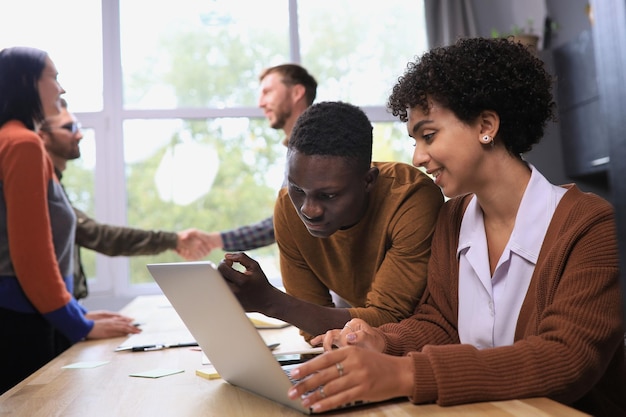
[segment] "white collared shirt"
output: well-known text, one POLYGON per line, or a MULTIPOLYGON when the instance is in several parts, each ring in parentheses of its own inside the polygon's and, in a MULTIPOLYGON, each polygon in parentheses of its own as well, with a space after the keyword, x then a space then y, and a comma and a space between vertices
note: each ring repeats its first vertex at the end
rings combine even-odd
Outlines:
POLYGON ((473 345, 480 349, 498 346, 511 345, 514 341, 517 319, 528 288, 545 235, 557 205, 567 189, 553 185, 549 181, 530 164, 531 177, 522 199, 511 236, 499 260, 492 277, 490 273, 489 261, 482 209, 478 205, 475 195, 471 200, 464 214, 461 226, 457 254, 459 265, 459 305, 458 330, 461 343, 473 345))

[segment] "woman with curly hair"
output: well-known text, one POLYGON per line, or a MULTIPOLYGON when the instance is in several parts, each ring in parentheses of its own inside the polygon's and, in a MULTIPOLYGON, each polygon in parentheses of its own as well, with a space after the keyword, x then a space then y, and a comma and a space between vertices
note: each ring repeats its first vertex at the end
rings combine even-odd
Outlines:
POLYGON ((444 405, 545 396, 596 416, 626 415, 626 375, 616 232, 613 209, 608 202, 573 185, 555 186, 521 156, 541 139, 547 122, 555 116, 551 78, 540 61, 520 45, 506 39, 463 39, 450 46, 433 49, 409 65, 390 95, 388 107, 407 124, 408 133, 415 141, 413 164, 424 168, 450 199, 441 210, 432 243, 426 290, 413 316, 400 322, 373 328, 357 318, 311 341, 323 344, 327 352, 295 369, 292 376, 304 379, 288 393, 318 413, 355 400, 380 400, 405 396, 415 403, 436 403, 444 405))

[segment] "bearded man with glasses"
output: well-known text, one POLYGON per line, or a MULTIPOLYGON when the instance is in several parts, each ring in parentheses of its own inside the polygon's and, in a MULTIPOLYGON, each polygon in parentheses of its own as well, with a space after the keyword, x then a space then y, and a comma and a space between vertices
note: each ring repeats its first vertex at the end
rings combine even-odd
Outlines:
MULTIPOLYGON (((207 233, 193 228, 178 232, 173 232, 154 230, 146 230, 102 224, 91 218, 73 206, 77 218, 76 239, 74 258, 74 283, 73 294, 76 299, 85 298, 88 294, 87 280, 80 257, 80 246, 110 256, 154 255, 169 250, 175 250, 179 255, 188 260, 196 260, 208 255, 211 249, 207 233)), ((79 158, 81 154, 79 144, 83 137, 80 125, 73 114, 68 111, 66 101, 61 97, 61 114, 45 120, 38 132, 53 163, 57 176, 61 182, 63 172, 66 168, 67 161, 79 158)))

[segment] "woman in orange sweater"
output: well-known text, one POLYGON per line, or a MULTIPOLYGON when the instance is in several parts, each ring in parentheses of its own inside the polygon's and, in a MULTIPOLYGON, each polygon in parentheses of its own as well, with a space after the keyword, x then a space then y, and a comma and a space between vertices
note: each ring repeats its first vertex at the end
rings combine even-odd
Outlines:
POLYGON ((616 231, 612 205, 597 196, 581 192, 575 185, 554 186, 521 156, 542 138, 546 122, 553 117, 552 80, 540 61, 520 44, 503 39, 460 39, 456 44, 431 50, 409 66, 392 91, 388 107, 407 124, 408 134, 415 140, 414 165, 424 167, 451 200, 442 207, 433 237, 426 290, 413 316, 400 322, 373 328, 358 318, 311 341, 324 344, 327 352, 297 368, 291 376, 305 379, 288 393, 294 399, 303 396, 303 405, 319 412, 356 400, 379 400, 404 396, 416 403, 436 402, 441 405, 545 396, 598 416, 626 416, 626 374, 616 231))
POLYGON ((60 95, 65 92, 58 82, 56 67, 45 52, 34 48, 17 47, 0 50, 0 331, 3 341, 0 346, 0 395, 74 343, 85 338, 119 337, 140 331, 132 324, 132 319, 108 311, 88 312, 72 296, 72 257, 75 228, 75 216, 54 173, 54 168, 41 140, 35 131, 45 118, 60 113, 60 95))

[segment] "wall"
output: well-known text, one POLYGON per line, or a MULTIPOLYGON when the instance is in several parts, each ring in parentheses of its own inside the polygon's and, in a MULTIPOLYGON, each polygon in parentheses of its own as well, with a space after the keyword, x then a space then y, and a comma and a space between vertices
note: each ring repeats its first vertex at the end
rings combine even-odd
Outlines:
POLYGON ((495 29, 501 33, 505 33, 510 31, 514 25, 521 27, 526 26, 529 19, 532 19, 534 31, 538 36, 542 34, 543 21, 547 13, 546 5, 544 0, 527 0, 523 1, 507 0, 472 0, 472 4, 477 25, 478 35, 485 37, 490 37, 492 29, 495 29))
MULTIPOLYGON (((552 19, 559 24, 559 29, 552 41, 552 48, 557 48, 573 40, 579 36, 581 32, 591 30, 592 27, 588 13, 589 1, 585 0, 546 0, 547 12, 552 19)), ((579 178, 569 179, 577 183, 581 189, 597 193, 605 198, 610 199, 610 194, 608 180, 607 176, 602 174, 585 178, 579 178)), ((549 158, 545 161, 550 164, 549 158)))
MULTIPOLYGON (((523 26, 530 17, 534 23, 534 28, 538 35, 543 35, 543 28, 546 15, 558 24, 558 29, 549 40, 549 48, 543 48, 543 37, 540 41, 540 48, 539 55, 546 63, 547 69, 554 74, 554 69, 552 57, 552 49, 561 46, 577 37, 582 31, 589 30, 591 26, 587 13, 588 0, 533 0, 524 2, 513 0, 472 0, 479 36, 491 37, 491 30, 508 31, 514 25, 523 26)), ((582 190, 596 193, 606 198, 610 197, 606 176, 596 176, 592 178, 572 178, 567 175, 564 166, 560 127, 558 123, 549 123, 543 140, 524 158, 534 165, 553 183, 560 184, 576 182, 582 190)))
MULTIPOLYGON (((622 299, 625 307, 626 305, 626 184, 623 180, 626 175, 626 143, 624 113, 626 106, 626 56, 626 0, 592 0, 591 4, 596 15, 593 31, 598 77, 599 94, 601 108, 603 129, 609 141, 609 176, 611 183, 611 201, 615 208, 617 223, 617 232, 619 241, 620 273, 622 288, 622 299)), ((626 323, 626 307, 623 312, 623 319, 626 323)))
POLYGON ((557 47, 575 38, 581 31, 592 28, 587 13, 587 6, 589 2, 586 0, 546 0, 547 9, 548 15, 552 17, 554 21, 558 23, 559 27, 557 35, 554 37, 552 46, 557 47))

